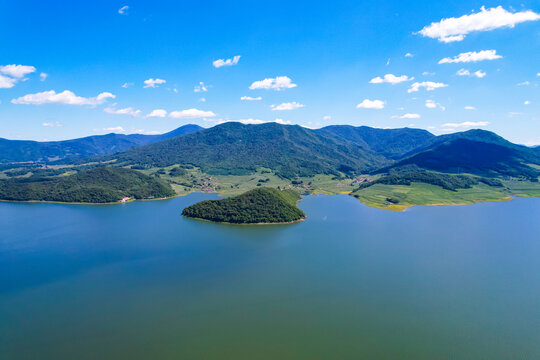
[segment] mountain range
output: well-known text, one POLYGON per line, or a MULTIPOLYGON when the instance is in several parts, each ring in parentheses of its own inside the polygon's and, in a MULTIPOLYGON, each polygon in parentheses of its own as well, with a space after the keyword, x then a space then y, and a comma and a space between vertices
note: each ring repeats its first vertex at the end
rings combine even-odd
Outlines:
POLYGON ((46 162, 68 158, 74 158, 109 154, 126 150, 135 146, 150 144, 201 130, 201 126, 189 124, 180 127, 170 132, 158 135, 154 135, 132 134, 128 135, 112 133, 103 135, 90 136, 76 139, 61 141, 51 141, 43 142, 23 140, 11 140, 0 138, 0 163, 23 162, 46 162))
POLYGON ((411 167, 450 173, 468 173, 492 177, 519 177, 537 181, 540 162, 540 149, 514 144, 492 132, 477 129, 445 135, 436 136, 425 130, 405 128, 399 129, 381 129, 362 126, 334 125, 314 130, 295 125, 285 125, 274 123, 247 125, 235 122, 228 122, 206 129, 193 125, 186 125, 164 135, 123 135, 113 134, 56 142, 25 142, 0 139, 0 158, 3 162, 49 160, 61 158, 68 162, 81 158, 85 161, 113 162, 119 166, 164 167, 176 164, 189 164, 199 167, 208 174, 229 174, 238 175, 251 173, 260 168, 267 168, 284 178, 292 179, 299 176, 311 176, 317 174, 332 174, 337 176, 392 171, 411 167))

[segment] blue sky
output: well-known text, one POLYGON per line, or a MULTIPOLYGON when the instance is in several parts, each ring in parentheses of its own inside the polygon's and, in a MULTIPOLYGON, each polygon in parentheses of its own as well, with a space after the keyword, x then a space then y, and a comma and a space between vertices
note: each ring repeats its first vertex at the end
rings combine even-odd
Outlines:
POLYGON ((55 140, 115 132, 161 133, 190 122, 208 127, 224 121, 238 120, 249 122, 277 121, 317 128, 329 124, 367 125, 377 127, 418 127, 439 134, 479 127, 496 132, 512 141, 531 145, 540 143, 540 4, 536 1, 353 1, 280 1, 264 2, 242 1, 168 1, 20 2, 0 0, 0 45, 0 137, 15 139, 55 140), (247 97, 261 100, 240 100, 247 97))

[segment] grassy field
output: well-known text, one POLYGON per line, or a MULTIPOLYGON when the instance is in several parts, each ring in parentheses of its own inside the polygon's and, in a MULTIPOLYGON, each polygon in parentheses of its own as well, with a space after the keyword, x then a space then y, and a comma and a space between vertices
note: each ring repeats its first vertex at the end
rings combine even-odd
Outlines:
MULTIPOLYGON (((183 166, 180 176, 171 175, 171 170, 180 166, 175 165, 163 168, 153 168, 138 170, 145 174, 158 177, 169 182, 177 195, 184 195, 194 192, 210 192, 217 193, 221 196, 233 196, 261 186, 265 187, 297 190, 303 194, 350 194, 368 206, 390 210, 401 211, 411 206, 420 205, 438 205, 471 204, 478 202, 497 201, 506 201, 515 196, 520 197, 540 197, 540 183, 534 183, 526 181, 506 180, 503 188, 491 187, 484 184, 476 185, 469 189, 461 189, 457 191, 446 190, 438 186, 421 183, 414 183, 410 186, 376 184, 357 191, 358 185, 351 179, 339 179, 332 175, 317 175, 313 177, 298 178, 293 181, 281 178, 268 169, 261 168, 255 173, 247 175, 212 175, 204 173, 197 167, 183 166)), ((75 173, 73 169, 66 168, 66 172, 59 176, 63 176, 75 173)), ((8 178, 4 172, 0 170, 0 178, 8 178)), ((21 177, 28 177, 33 173, 29 172, 21 177)))

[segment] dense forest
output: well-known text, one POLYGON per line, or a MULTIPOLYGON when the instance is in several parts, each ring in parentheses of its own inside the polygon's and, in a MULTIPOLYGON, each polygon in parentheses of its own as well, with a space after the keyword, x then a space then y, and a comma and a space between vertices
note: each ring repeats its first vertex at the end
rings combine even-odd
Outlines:
POLYGON ((455 175, 427 172, 411 172, 409 173, 398 173, 386 175, 374 181, 362 183, 356 190, 360 190, 376 184, 393 185, 411 185, 412 182, 419 182, 439 186, 447 190, 456 191, 459 189, 466 189, 478 184, 481 182, 490 186, 501 187, 504 185, 497 179, 477 178, 471 176, 461 175, 455 175))
POLYGON ((101 159, 106 160, 116 159, 119 163, 129 165, 145 165, 163 167, 175 164, 192 164, 199 167, 205 172, 211 174, 227 174, 236 175, 252 173, 259 167, 265 167, 273 170, 282 177, 291 179, 300 176, 312 176, 318 174, 333 174, 369 171, 390 163, 385 157, 368 150, 362 149, 359 145, 329 133, 318 132, 299 126, 286 126, 274 123, 255 125, 245 125, 238 123, 225 123, 215 127, 150 145, 139 147, 101 159))
POLYGON ((188 217, 208 220, 218 222, 223 222, 239 224, 274 223, 286 223, 300 220, 305 218, 305 214, 295 205, 300 198, 298 193, 292 190, 279 190, 271 188, 261 187, 233 197, 224 199, 203 201, 188 207, 183 210, 182 215, 188 217))
POLYGON ((116 202, 126 197, 141 199, 161 198, 173 196, 174 192, 168 183, 154 177, 148 176, 131 169, 108 167, 99 167, 68 176, 49 178, 36 177, 24 178, 16 178, 5 180, 0 180, 0 199, 15 201, 48 201, 69 202, 102 203, 116 202))

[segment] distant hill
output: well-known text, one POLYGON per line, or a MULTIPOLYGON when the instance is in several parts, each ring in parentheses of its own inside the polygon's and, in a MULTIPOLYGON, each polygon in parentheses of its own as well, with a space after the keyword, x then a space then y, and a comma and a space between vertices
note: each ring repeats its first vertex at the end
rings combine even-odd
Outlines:
POLYGON ((405 128, 393 129, 381 129, 364 126, 356 127, 348 125, 332 125, 316 130, 318 132, 332 134, 336 136, 353 142, 359 145, 364 149, 378 153, 390 159, 397 159, 415 150, 426 146, 432 143, 436 136, 425 130, 405 128))
POLYGON ((126 150, 135 146, 150 144, 172 138, 181 135, 192 133, 203 129, 199 125, 185 125, 165 134, 157 135, 151 135, 133 134, 129 135, 110 133, 112 134, 92 136, 71 140, 46 142, 0 139, 0 163, 41 161, 45 162, 53 160, 76 157, 83 157, 99 155, 104 155, 126 150))
POLYGON ((298 193, 292 190, 285 190, 281 191, 273 188, 258 188, 234 197, 217 200, 206 200, 185 208, 182 213, 183 216, 213 221, 240 224, 275 223, 287 223, 297 221, 305 218, 305 214, 295 205, 300 198, 298 193))
POLYGON ((44 201, 67 202, 102 203, 116 202, 126 197, 141 199, 161 198, 173 196, 174 192, 169 184, 159 179, 145 175, 140 172, 130 169, 110 167, 100 167, 72 175, 50 179, 26 179, 22 178, 6 180, 0 180, 0 199, 15 201, 44 201))
POLYGON ((134 148, 102 159, 117 159, 119 164, 146 165, 161 167, 179 163, 190 164, 200 167, 204 171, 211 174, 244 174, 253 172, 259 167, 271 168, 281 176, 289 178, 319 174, 332 174, 370 171, 390 163, 385 157, 359 145, 328 132, 315 131, 296 125, 283 125, 275 123, 269 123, 257 125, 247 125, 232 122, 219 125, 187 135, 144 146, 134 148))
POLYGON ((526 164, 535 164, 540 165, 540 156, 533 149, 513 144, 491 133, 476 133, 482 135, 474 140, 470 132, 463 137, 455 134, 446 137, 444 142, 437 142, 424 150, 394 164, 391 168, 397 168, 407 165, 413 165, 426 169, 444 172, 461 173, 470 173, 485 176, 501 176, 524 177, 536 182, 540 172, 526 164), (487 140, 487 142, 479 140, 487 140))

